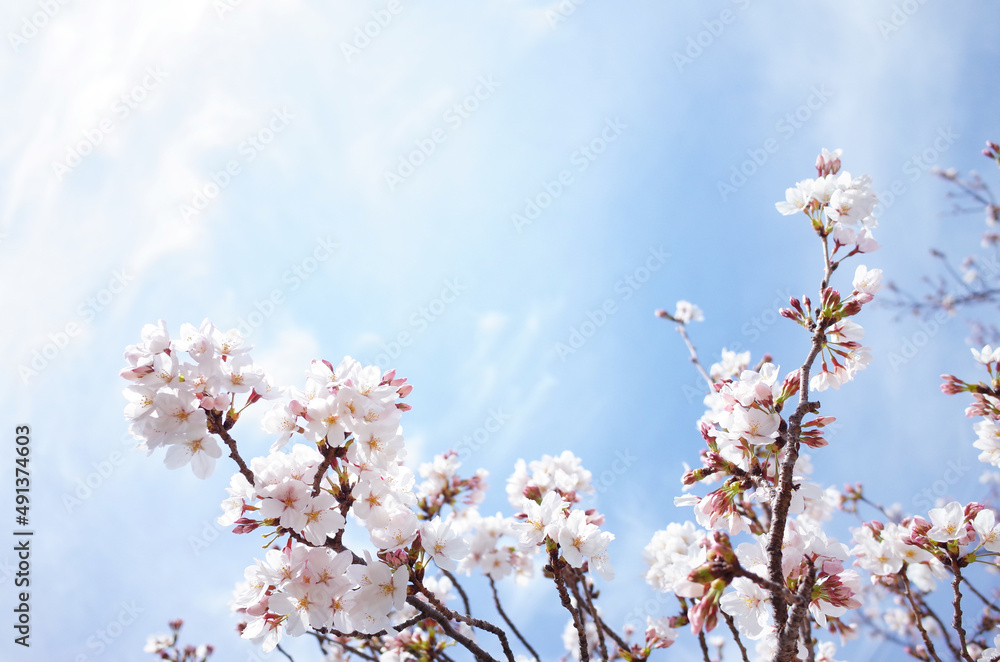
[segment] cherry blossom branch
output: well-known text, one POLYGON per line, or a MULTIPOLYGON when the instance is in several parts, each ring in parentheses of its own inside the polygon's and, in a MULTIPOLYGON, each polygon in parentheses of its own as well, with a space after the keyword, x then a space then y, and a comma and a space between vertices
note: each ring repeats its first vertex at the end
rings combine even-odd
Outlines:
POLYGON ((733 570, 733 576, 746 578, 752 581, 762 588, 766 589, 773 594, 777 593, 783 596, 787 603, 795 603, 801 598, 783 584, 777 584, 752 572, 746 570, 740 566, 733 570))
POLYGON ((801 623, 802 637, 807 650, 807 658, 806 662, 816 662, 815 655, 815 648, 811 630, 811 623, 809 618, 803 618, 801 623))
POLYGON ((961 654, 949 634, 949 630, 939 615, 927 604, 922 595, 918 594, 915 597, 920 605, 924 613, 936 623, 940 629, 946 645, 957 661, 961 658, 961 654))
MULTIPOLYGON (((314 631, 324 635, 331 634, 336 637, 366 639, 381 637, 391 633, 384 629, 374 633, 364 633, 356 630, 348 633, 342 632, 334 628, 321 628, 314 631)), ((421 614, 413 617, 397 625, 393 626, 394 630, 402 631, 428 618, 427 616, 421 614)))
POLYGON ((415 596, 410 595, 405 601, 427 617, 438 623, 447 635, 471 652, 478 662, 500 662, 484 650, 468 637, 462 634, 452 625, 446 616, 415 596))
POLYGON ((323 646, 324 642, 340 647, 351 654, 356 655, 370 662, 379 662, 378 658, 363 651, 355 648, 344 642, 332 640, 325 634, 315 631, 311 631, 307 632, 316 638, 317 642, 320 647, 322 655, 327 656, 328 652, 323 646))
POLYGON ((573 606, 566 588, 565 582, 561 574, 557 550, 554 548, 549 551, 550 557, 550 566, 562 605, 569 611, 573 619, 575 629, 577 630, 580 653, 580 662, 589 662, 589 658, 588 644, 582 618, 577 610, 573 606))
POLYGON ((279 643, 276 646, 277 650, 283 654, 290 662, 294 662, 294 660, 291 655, 284 650, 279 643))
MULTIPOLYGON (((471 616, 471 611, 469 599, 464 589, 453 574, 448 570, 438 567, 442 574, 450 580, 458 592, 463 602, 464 609, 466 615, 471 616)), ((489 578, 492 586, 493 580, 489 578)))
POLYGON ((607 633, 618 645, 623 650, 627 651, 629 648, 629 644, 601 619, 592 601, 593 594, 590 586, 584 581, 584 588, 587 601, 589 605, 600 635, 602 631, 607 633))
POLYGON ((952 627, 958 632, 961 655, 968 662, 974 662, 967 649, 966 632, 963 625, 963 614, 961 606, 961 595, 960 586, 962 578, 960 567, 956 558, 952 558, 952 569, 954 577, 952 582, 952 586, 954 597, 953 601, 954 613, 952 627))
POLYGON ((798 600, 793 606, 787 620, 784 631, 779 631, 778 644, 775 658, 776 662, 791 662, 797 660, 797 643, 801 623, 808 618, 808 608, 816 578, 816 572, 812 560, 807 558, 808 572, 802 580, 797 591, 798 600))
POLYGON ((240 472, 247 480, 251 486, 255 486, 255 476, 238 452, 236 441, 228 432, 221 420, 221 414, 216 414, 212 412, 207 412, 208 428, 209 432, 219 435, 230 449, 230 453, 229 457, 235 461, 239 468, 240 472))
POLYGON ((962 580, 971 591, 987 606, 995 611, 1000 612, 1000 608, 988 599, 979 591, 973 586, 966 576, 962 576, 962 580))
POLYGON ((712 662, 709 649, 707 643, 706 634, 705 636, 704 630, 699 630, 698 635, 699 642, 703 656, 704 662, 712 662))
POLYGON ((924 644, 929 654, 938 662, 942 662, 936 651, 932 642, 922 623, 921 612, 912 593, 908 578, 904 571, 899 574, 903 582, 905 590, 905 594, 909 601, 914 615, 917 628, 923 638, 924 644))
POLYGON ((542 660, 532 646, 526 640, 502 608, 494 580, 491 576, 487 576, 493 594, 495 605, 499 614, 514 634, 522 644, 531 654, 535 660, 542 660))
POLYGON ((749 662, 748 652, 743 643, 739 634, 739 631, 736 627, 733 617, 726 612, 722 612, 724 618, 733 636, 735 642, 740 651, 743 662, 749 662))
POLYGON ((569 585, 578 604, 581 605, 581 612, 584 604, 586 607, 586 612, 590 615, 594 622, 597 630, 599 650, 601 654, 601 658, 604 662, 608 662, 608 657, 606 644, 604 636, 604 631, 596 610, 591 599, 587 588, 585 579, 580 571, 575 571, 573 574, 573 582, 569 585), (580 592, 577 588, 578 584, 583 586, 584 598, 581 598, 580 592))
MULTIPOLYGON (((799 369, 799 400, 795 410, 788 420, 788 425, 780 432, 785 454, 779 465, 777 491, 771 503, 772 513, 766 549, 767 553, 769 579, 776 584, 785 584, 782 569, 782 548, 793 486, 794 467, 797 461, 802 420, 806 414, 818 410, 819 404, 809 402, 809 383, 811 366, 822 350, 826 329, 832 320, 818 319, 815 323, 811 322, 813 332, 809 354, 799 369)), ((782 594, 772 595, 772 603, 779 642, 778 650, 793 656, 792 643, 797 636, 797 628, 785 628, 787 620, 787 605, 782 594)), ((823 236, 824 272, 821 291, 826 289, 833 270, 830 260, 827 240, 823 236)), ((779 655, 778 660, 789 660, 795 657, 783 657, 779 655)))
POLYGON ((683 339, 690 353, 690 361, 695 365, 699 372, 706 382, 710 391, 714 390, 714 383, 708 373, 702 365, 698 357, 696 349, 690 340, 686 332, 686 326, 684 322, 678 321, 676 329, 683 339))
POLYGON ((436 596, 419 582, 415 582, 416 588, 443 614, 447 617, 465 623, 469 625, 489 632, 497 636, 500 641, 503 650, 508 662, 514 662, 514 657, 509 645, 506 634, 503 630, 492 624, 486 621, 461 614, 450 609, 438 600, 436 596))
POLYGON ((324 445, 327 445, 327 452, 323 454, 323 458, 317 469, 316 475, 313 482, 311 495, 314 497, 318 495, 321 487, 322 480, 336 455, 336 448, 330 448, 324 440, 324 445))

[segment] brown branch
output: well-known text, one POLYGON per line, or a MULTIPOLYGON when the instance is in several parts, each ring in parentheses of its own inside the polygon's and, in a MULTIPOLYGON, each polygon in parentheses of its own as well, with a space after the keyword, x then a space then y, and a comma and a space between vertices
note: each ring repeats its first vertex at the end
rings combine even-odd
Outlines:
POLYGON ((474 641, 457 631, 446 616, 415 596, 408 596, 405 601, 427 617, 438 623, 447 635, 471 652, 478 662, 500 662, 477 645, 474 641))
POLYGON ((775 657, 776 662, 789 662, 797 660, 797 643, 801 623, 808 618, 808 609, 816 579, 816 572, 812 560, 807 557, 808 571, 801 581, 796 593, 798 598, 788 615, 784 632, 779 632, 778 645, 775 657))
POLYGON ((698 638, 703 657, 704 662, 712 662, 709 649, 707 643, 706 636, 703 629, 698 631, 698 638))
POLYGON ((966 585, 984 604, 990 608, 995 611, 1000 612, 1000 607, 998 607, 973 586, 967 577, 963 576, 961 581, 964 581, 966 585))
MULTIPOLYGON (((438 568, 442 573, 445 576, 450 580, 462 599, 466 615, 471 616, 470 602, 465 591, 454 575, 449 571, 438 566, 438 568)), ((493 581, 491 577, 488 576, 492 586, 493 581)))
POLYGON ((743 662, 749 662, 748 654, 747 650, 741 640, 738 629, 736 627, 733 617, 727 613, 722 611, 724 618, 733 636, 734 640, 740 651, 743 662))
POLYGON ((503 650, 508 662, 514 662, 514 656, 510 648, 506 635, 503 630, 485 620, 463 615, 450 609, 438 600, 436 596, 419 582, 415 580, 414 582, 417 589, 443 614, 450 619, 456 620, 477 628, 487 631, 497 636, 500 641, 503 650))
MULTIPOLYGON (((330 634, 337 637, 352 638, 360 638, 364 639, 381 637, 391 633, 386 630, 381 630, 375 633, 364 633, 356 630, 351 632, 342 632, 334 628, 320 628, 315 631, 323 635, 330 634)), ((392 627, 396 630, 404 630, 428 618, 427 616, 422 615, 418 615, 407 620, 392 627)))
POLYGON ((590 615, 594 622, 598 639, 598 649, 604 662, 608 662, 608 653, 602 624, 592 600, 586 582, 586 578, 580 570, 572 570, 573 582, 570 586, 578 605, 586 605, 586 612, 590 615), (583 599, 581 597, 578 585, 582 587, 583 591, 583 599))
POLYGON ((255 486, 255 476, 238 452, 237 445, 235 440, 224 427, 219 419, 219 415, 214 415, 209 411, 208 420, 208 431, 219 435, 230 449, 230 453, 229 457, 235 461, 239 468, 240 472, 247 480, 251 486, 255 486))
POLYGON ((769 590, 772 594, 777 593, 781 594, 788 603, 795 603, 799 598, 795 593, 785 586, 781 584, 777 584, 752 572, 746 570, 740 566, 733 569, 734 577, 741 577, 749 579, 762 588, 769 590))
POLYGON ((315 631, 307 632, 315 637, 321 649, 321 653, 325 658, 329 652, 324 647, 324 643, 333 646, 338 646, 350 653, 358 656, 370 662, 379 662, 378 658, 361 650, 355 648, 344 642, 332 640, 325 634, 315 631))
POLYGON ((815 655, 815 649, 814 642, 811 631, 811 624, 810 619, 807 617, 802 620, 801 626, 803 642, 804 642, 807 650, 807 658, 806 662, 816 662, 815 655))
POLYGON ((570 613, 573 619, 575 629, 577 630, 580 653, 580 662, 589 662, 589 648, 584 625, 583 620, 578 611, 572 604, 566 588, 565 582, 561 574, 557 550, 553 549, 550 552, 550 565, 557 588, 561 603, 570 613))
MULTIPOLYGON (((321 484, 323 478, 336 455, 336 447, 330 447, 327 445, 327 452, 323 454, 323 459, 317 469, 312 488, 311 496, 315 497, 319 493, 321 484)), ((328 444, 325 440, 324 444, 328 444)))
POLYGON ((962 578, 960 567, 956 558, 951 558, 954 577, 952 585, 954 596, 953 602, 954 612, 952 627, 958 632, 960 648, 962 657, 968 662, 974 662, 967 649, 966 633, 963 623, 963 614, 961 606, 961 597, 960 586, 962 578))
MULTIPOLYGON (((771 503, 772 513, 766 548, 769 580, 776 584, 785 585, 782 570, 782 547, 793 486, 794 467, 797 461, 802 420, 807 413, 817 411, 820 404, 809 402, 809 383, 811 366, 820 353, 829 321, 823 321, 815 325, 810 352, 799 370, 799 401, 795 410, 788 420, 788 424, 781 436, 785 453, 778 467, 778 482, 777 491, 771 503)), ((798 634, 796 627, 787 632, 785 627, 788 617, 787 604, 783 594, 772 594, 772 603, 779 642, 779 650, 791 651, 791 645, 798 634)), ((829 278, 829 263, 825 281, 829 278)), ((791 658, 777 658, 782 660, 791 658)))
MULTIPOLYGON (((602 631, 607 633, 618 645, 624 651, 629 651, 629 644, 602 620, 592 602, 593 595, 592 590, 592 586, 587 584, 584 577, 582 581, 587 600, 600 637, 602 631)), ((584 576, 580 573, 581 578, 584 576)))
POLYGON ((904 585, 906 595, 910 603, 914 615, 917 628, 921 635, 928 652, 937 662, 942 662, 936 651, 932 642, 922 623, 921 610, 918 606, 913 596, 911 588, 905 571, 899 573, 904 585))
POLYGON ((494 580, 491 576, 487 575, 494 599, 495 605, 499 614, 514 634, 530 653, 535 660, 540 662, 541 658, 531 645, 526 640, 502 608, 494 580))

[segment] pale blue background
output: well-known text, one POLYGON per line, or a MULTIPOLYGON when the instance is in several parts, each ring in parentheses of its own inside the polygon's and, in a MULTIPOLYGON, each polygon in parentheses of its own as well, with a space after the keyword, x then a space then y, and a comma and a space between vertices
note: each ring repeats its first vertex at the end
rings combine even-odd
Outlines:
MULTIPOLYGON (((641 549, 656 529, 691 513, 673 508, 683 462, 695 463, 702 443, 692 423, 703 411, 689 387, 701 388, 678 337, 651 312, 685 298, 701 305, 708 321, 690 329, 707 365, 734 342, 791 369, 807 353, 804 333, 771 315, 788 293, 815 292, 820 273, 818 245, 802 218, 783 218, 773 209, 786 187, 809 175, 820 147, 843 147, 845 169, 872 175, 879 192, 899 180, 906 191, 884 210, 877 237, 886 247, 865 261, 913 290, 934 267, 927 250, 934 245, 960 257, 976 248, 983 218, 944 218, 946 186, 908 161, 950 128, 958 137, 933 163, 996 174, 978 153, 986 139, 998 140, 997 9, 992 2, 910 4, 897 31, 881 29, 901 5, 888 2, 585 2, 555 26, 546 17, 558 3, 529 0, 400 4, 401 11, 349 62, 342 49, 386 2, 245 1, 226 12, 210 1, 50 3, 51 18, 32 18, 44 3, 16 0, 3 6, 0 240, 4 389, 0 411, 5 439, 20 422, 33 426, 33 646, 28 652, 10 644, 12 578, 0 571, 4 660, 142 660, 145 637, 183 616, 186 642, 214 642, 218 661, 242 661, 255 649, 233 635, 228 595, 259 546, 255 537, 224 535, 196 554, 191 539, 210 537, 232 466, 226 463, 206 482, 132 450, 122 416, 121 352, 147 322, 240 324, 277 288, 284 301, 252 334, 256 359, 284 383, 299 383, 311 358, 376 360, 403 331, 411 336, 392 364, 415 385, 404 424, 414 465, 470 436, 498 408, 511 416, 469 461, 490 470, 493 491, 484 513, 506 508, 502 487, 516 460, 571 448, 597 474, 621 454, 637 457, 595 500, 617 537, 610 551, 621 585, 603 592, 603 609, 613 623, 649 592, 641 580, 641 549), (573 179, 539 218, 518 232, 511 218, 566 169, 573 179), (562 359, 555 348, 610 297, 616 310, 579 351, 562 359), (716 186, 771 137, 779 149, 725 201, 716 186), (180 208, 232 160, 240 170, 204 210, 185 224, 180 208), (391 191, 384 177, 420 140, 445 136, 416 171, 391 191), (80 331, 27 381, 18 371, 71 323, 80 331), (616 119, 626 127, 584 171, 576 152, 616 119), (142 613, 103 651, 87 645, 132 602, 142 613), (637 290, 619 284, 661 246, 671 257, 637 290), (52 164, 97 129, 101 143, 61 177, 52 164), (448 110, 476 92, 481 76, 499 83, 460 124, 448 110), (262 150, 243 142, 268 125, 276 108, 294 116, 262 150), (816 90, 830 96, 792 133, 781 122, 816 90), (338 245, 331 258, 315 265, 305 260, 327 236, 338 245), (96 488, 79 506, 65 501, 89 475, 96 488), (25 43, 10 43, 27 20, 45 24, 25 43), (674 59, 700 37, 703 52, 680 68, 674 59), (434 303, 450 280, 465 288, 453 303, 434 303), (441 313, 430 323, 415 322, 423 306, 441 313), (142 99, 129 109, 116 101, 129 92, 142 99), (772 322, 760 338, 752 325, 762 316, 772 322), (316 266, 307 280, 287 274, 316 266)), ((969 500, 982 493, 965 401, 938 393, 940 372, 977 376, 959 319, 946 323, 912 361, 893 367, 888 357, 921 330, 916 320, 873 309, 861 316, 876 360, 854 385, 823 397, 824 411, 843 421, 827 449, 812 454, 822 483, 865 482, 873 498, 913 509, 920 492, 943 478, 950 459, 964 462, 964 476, 947 493, 969 500)), ((563 654, 559 636, 566 621, 549 586, 506 590, 508 604, 549 660, 563 654)), ((270 443, 251 420, 235 429, 249 454, 263 453, 270 443)), ((851 659, 881 659, 896 652, 863 645, 851 659)), ((11 503, 10 470, 4 469, 0 504, 11 503)), ((691 653, 695 640, 687 634, 676 646, 691 653)), ((834 283, 847 287, 854 265, 834 283)), ((845 535, 847 518, 831 529, 845 535)))

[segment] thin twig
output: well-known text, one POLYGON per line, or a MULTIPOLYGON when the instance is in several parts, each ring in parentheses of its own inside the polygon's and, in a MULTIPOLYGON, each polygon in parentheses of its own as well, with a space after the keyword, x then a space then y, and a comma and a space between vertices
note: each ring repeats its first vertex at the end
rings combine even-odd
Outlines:
POLYGON ((677 321, 677 325, 676 329, 683 339, 690 353, 690 360, 696 367, 703 378, 706 382, 710 391, 714 389, 714 383, 706 370, 701 364, 697 355, 696 349, 690 340, 686 332, 686 327, 684 322, 677 321))
MULTIPOLYGON (((364 633, 356 630, 351 632, 342 632, 334 628, 322 628, 317 630, 320 634, 331 634, 336 637, 353 638, 377 638, 390 633, 384 629, 374 633, 364 633)), ((409 619, 397 625, 393 626, 393 629, 399 631, 404 630, 426 619, 427 616, 420 614, 409 619)))
POLYGON ((500 641, 503 650, 508 662, 514 662, 514 656, 510 648, 505 632, 493 624, 486 621, 461 614, 450 609, 440 602, 435 595, 420 583, 416 582, 416 587, 440 612, 450 619, 456 620, 489 632, 497 636, 500 641))
POLYGON ((926 648, 929 654, 938 662, 942 662, 936 652, 932 642, 922 623, 921 612, 913 596, 909 582, 905 572, 898 573, 903 582, 905 590, 905 594, 910 602, 911 608, 914 614, 916 626, 921 634, 926 648))
POLYGON ((608 662, 608 656, 604 633, 600 620, 595 607, 590 597, 585 578, 579 571, 573 572, 574 582, 570 586, 578 605, 586 605, 587 611, 591 616, 595 624, 598 637, 598 646, 603 662, 608 662), (580 593, 577 588, 578 584, 582 585, 584 595, 584 599, 581 599, 580 593))
POLYGON ((276 645, 277 650, 283 654, 290 662, 294 662, 294 660, 289 653, 288 653, 282 648, 280 644, 276 645))
POLYGON ((698 635, 699 643, 702 651, 704 662, 711 662, 710 652, 707 643, 706 637, 703 629, 698 631, 698 635))
POLYGON ((732 616, 725 612, 722 612, 725 620, 733 636, 734 640, 740 651, 743 662, 749 662, 748 654, 747 650, 741 640, 739 633, 732 616))
POLYGON ((975 588, 968 579, 967 577, 963 576, 961 581, 964 581, 966 585, 984 604, 990 608, 995 611, 1000 612, 1000 607, 998 607, 975 588))
POLYGON ((460 633, 450 622, 446 616, 415 596, 408 596, 405 602, 413 606, 427 618, 431 618, 439 624, 446 634, 471 652, 479 662, 500 662, 484 650, 468 637, 460 633))
POLYGON ((494 580, 491 576, 487 575, 494 599, 497 610, 500 615, 510 628, 513 633, 531 654, 536 661, 541 662, 541 658, 531 645, 526 640, 502 608, 494 580))
POLYGON ((618 645, 624 651, 628 651, 629 647, 628 643, 603 621, 597 612, 596 608, 593 606, 591 586, 587 584, 584 578, 584 589, 586 593, 588 603, 591 607, 591 612, 598 627, 599 633, 602 631, 608 634, 618 645))
MULTIPOLYGON (((439 570, 450 580, 458 592, 463 602, 465 613, 467 616, 471 616, 470 602, 465 591, 454 575, 449 571, 438 566, 439 570)), ((492 586, 493 581, 492 578, 489 578, 492 586)))

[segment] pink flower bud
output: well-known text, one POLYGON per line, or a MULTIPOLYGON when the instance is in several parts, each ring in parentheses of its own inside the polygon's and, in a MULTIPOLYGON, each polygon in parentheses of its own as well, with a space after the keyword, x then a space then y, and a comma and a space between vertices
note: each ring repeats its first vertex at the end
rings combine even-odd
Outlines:
POLYGON ((542 496, 540 488, 536 485, 527 485, 524 489, 523 496, 528 499, 536 502, 540 504, 542 500, 542 496))

